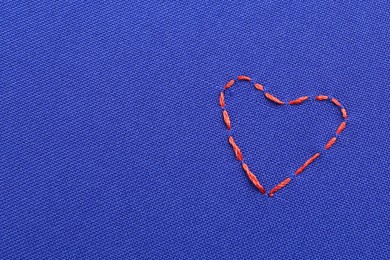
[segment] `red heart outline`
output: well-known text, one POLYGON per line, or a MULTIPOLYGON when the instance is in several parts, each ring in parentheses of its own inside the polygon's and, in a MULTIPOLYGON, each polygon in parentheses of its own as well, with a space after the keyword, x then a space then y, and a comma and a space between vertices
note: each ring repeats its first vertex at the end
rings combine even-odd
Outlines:
MULTIPOLYGON (((250 77, 241 75, 237 77, 237 81, 244 81, 251 82, 258 91, 262 91, 267 99, 279 105, 298 105, 308 100, 313 99, 317 101, 328 101, 334 104, 340 109, 343 120, 337 129, 334 137, 333 137, 326 143, 325 148, 327 150, 331 148, 336 141, 338 137, 345 128, 346 126, 347 114, 346 110, 336 98, 323 95, 318 95, 313 98, 309 98, 309 96, 303 96, 285 103, 270 93, 265 91, 263 86, 258 83, 254 83, 250 77)), ((243 169, 254 186, 257 187, 262 194, 266 194, 266 191, 257 178, 249 169, 248 165, 243 162, 243 154, 230 133, 228 140, 234 152, 236 157, 242 165, 243 169)), ((224 87, 219 96, 219 104, 222 110, 223 120, 229 133, 231 129, 231 123, 228 112, 225 106, 225 91, 230 88, 235 84, 235 80, 231 79, 224 87)), ((294 176, 296 176, 303 172, 305 168, 315 161, 316 159, 320 157, 321 153, 317 152, 311 157, 299 168, 295 172, 294 176)), ((291 177, 288 177, 282 181, 270 190, 268 194, 269 197, 273 197, 274 193, 286 186, 291 181, 291 177)))

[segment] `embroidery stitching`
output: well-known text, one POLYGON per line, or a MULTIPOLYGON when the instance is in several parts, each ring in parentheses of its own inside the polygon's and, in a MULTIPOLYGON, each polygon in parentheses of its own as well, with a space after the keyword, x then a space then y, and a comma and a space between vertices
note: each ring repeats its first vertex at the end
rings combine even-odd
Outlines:
MULTIPOLYGON (((318 95, 313 99, 317 101, 329 101, 338 107, 340 110, 343 120, 336 130, 335 136, 330 139, 325 146, 325 150, 330 149, 335 143, 338 137, 346 127, 347 113, 344 107, 336 98, 323 95, 318 95)), ((256 176, 250 171, 248 165, 243 162, 243 156, 239 147, 236 143, 232 135, 230 133, 228 140, 238 161, 240 161, 243 169, 249 179, 252 183, 262 194, 266 194, 266 190, 260 183, 256 176)), ((235 84, 235 80, 231 79, 224 87, 219 96, 219 104, 222 110, 223 120, 229 132, 230 132, 232 126, 230 118, 225 105, 225 91, 230 88, 235 84)), ((265 98, 279 105, 285 105, 287 104, 270 93, 264 91, 264 87, 258 83, 253 83, 255 89, 265 92, 264 93, 265 98)), ((307 167, 320 157, 321 153, 317 152, 311 157, 299 168, 295 171, 294 175, 296 176, 303 172, 307 167)), ((269 197, 273 197, 275 193, 289 184, 292 179, 288 177, 272 188, 268 194, 269 197)), ((298 105, 310 99, 309 96, 303 96, 287 102, 288 105, 298 105)), ((239 75, 237 78, 238 81, 242 81, 253 82, 250 77, 243 75, 239 75)))

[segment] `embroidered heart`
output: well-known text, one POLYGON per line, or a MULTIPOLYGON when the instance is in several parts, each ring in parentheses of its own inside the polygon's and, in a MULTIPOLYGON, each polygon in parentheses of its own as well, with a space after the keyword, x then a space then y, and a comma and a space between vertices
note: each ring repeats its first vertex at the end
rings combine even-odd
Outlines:
MULTIPOLYGON (((336 98, 325 95, 318 95, 312 98, 308 96, 303 96, 285 103, 273 95, 266 91, 262 85, 258 83, 253 83, 256 90, 264 92, 264 96, 270 101, 282 106, 287 105, 298 105, 311 99, 317 101, 327 101, 332 103, 340 109, 343 120, 338 127, 335 133, 335 136, 330 139, 325 145, 325 151, 331 148, 337 140, 338 137, 345 128, 346 126, 347 114, 346 110, 336 98)), ((231 146, 236 157, 240 162, 244 171, 249 179, 253 184, 262 194, 266 194, 266 190, 260 183, 257 177, 250 170, 248 165, 244 162, 242 153, 239 147, 236 143, 232 135, 230 133, 228 141, 231 146)), ((219 104, 222 109, 223 120, 229 133, 232 127, 230 118, 225 106, 225 91, 230 88, 235 84, 235 80, 231 79, 224 87, 219 96, 219 104)), ((322 155, 319 151, 311 157, 300 167, 295 171, 294 176, 297 176, 301 173, 312 163, 322 155)), ((268 196, 273 197, 275 193, 286 186, 292 179, 292 177, 287 177, 269 191, 268 196)), ((241 75, 237 77, 237 81, 246 81, 252 83, 252 79, 247 76, 241 75)))

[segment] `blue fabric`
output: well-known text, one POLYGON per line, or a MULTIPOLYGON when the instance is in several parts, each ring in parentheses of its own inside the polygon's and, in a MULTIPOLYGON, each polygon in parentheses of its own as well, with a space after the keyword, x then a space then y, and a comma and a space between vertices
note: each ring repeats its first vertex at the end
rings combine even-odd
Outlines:
MULTIPOLYGON (((380 259, 390 259, 390 195, 389 168, 390 32, 389 1, 257 1, 239 2, 87 1, 2 1, 0 11, 0 259, 8 259, 380 259), (265 86, 271 93, 286 101, 305 95, 327 94, 339 98, 349 113, 348 126, 334 146, 273 198, 261 195, 247 179, 229 145, 218 102, 219 92, 227 81, 241 74, 248 75, 265 86)), ((227 93, 226 100, 233 126, 233 133, 250 168, 268 190, 293 172, 315 152, 322 149, 341 121, 340 112, 331 104, 310 102, 297 107, 277 107, 268 101, 248 83, 240 82, 227 93)))

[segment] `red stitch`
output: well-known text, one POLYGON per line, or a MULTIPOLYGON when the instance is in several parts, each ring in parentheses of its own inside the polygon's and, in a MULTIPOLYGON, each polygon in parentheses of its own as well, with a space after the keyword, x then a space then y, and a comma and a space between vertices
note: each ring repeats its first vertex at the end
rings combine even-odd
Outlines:
POLYGON ((304 97, 300 97, 294 100, 287 102, 291 105, 295 105, 300 104, 309 99, 309 97, 307 96, 302 96, 304 97))
POLYGON ((278 184, 272 189, 271 190, 268 195, 269 197, 273 197, 275 192, 276 192, 286 186, 291 180, 291 178, 289 177, 287 178, 278 184))
POLYGON ((247 165, 248 164, 243 163, 242 166, 242 167, 246 173, 248 177, 251 181, 259 190, 262 194, 265 194, 266 192, 264 188, 260 183, 257 178, 249 169, 247 165))
POLYGON ((298 175, 309 165, 320 156, 320 153, 317 153, 314 155, 303 164, 300 168, 296 170, 295 175, 298 175))
MULTIPOLYGON (((242 166, 248 177, 251 181, 259 190, 263 194, 267 193, 264 188, 260 183, 257 178, 249 169, 248 165, 242 162, 242 166)), ((228 130, 232 129, 230 119, 228 113, 225 109, 225 103, 224 94, 223 90, 220 94, 219 102, 221 107, 223 110, 223 119, 226 125, 228 130)), ((243 162, 243 157, 241 151, 235 142, 232 136, 229 136, 229 142, 232 147, 236 157, 239 161, 243 162)), ((295 175, 298 175, 305 170, 305 168, 315 161, 320 155, 320 153, 316 153, 303 164, 300 168, 296 170, 295 175)), ((286 186, 291 180, 291 178, 287 178, 271 189, 268 195, 271 197, 274 196, 274 193, 286 186)), ((345 108, 343 108, 339 101, 335 98, 332 98, 330 101, 340 108, 343 118, 347 120, 347 113, 345 108)), ((285 103, 274 96, 267 92, 265 94, 266 98, 280 105, 284 105, 285 103)), ((309 99, 309 96, 304 96, 288 102, 291 105, 301 104, 303 102, 309 99)), ((337 140, 336 136, 330 139, 325 146, 326 151, 331 148, 337 140)), ((336 134, 338 135, 344 130, 347 122, 343 121, 336 130, 336 134)), ((321 101, 330 99, 329 97, 324 95, 319 95, 315 97, 315 100, 321 101)), ((251 78, 242 75, 237 77, 238 80, 251 81, 251 78)), ((230 88, 235 82, 234 80, 230 80, 224 87, 224 89, 230 88)), ((262 85, 257 83, 254 83, 255 88, 258 90, 263 91, 264 89, 262 85)))
POLYGON ((325 147, 326 150, 330 149, 336 141, 337 139, 337 137, 334 137, 330 139, 327 143, 325 147))
POLYGON ((235 82, 233 79, 229 81, 224 87, 225 90, 231 87, 235 82))
POLYGON ((229 131, 231 128, 231 122, 227 111, 225 110, 223 110, 223 118, 226 125, 229 131))
POLYGON ((283 102, 274 96, 267 92, 265 94, 266 98, 280 105, 284 105, 284 102, 283 102))
POLYGON ((241 75, 237 77, 238 80, 249 81, 251 81, 251 78, 247 76, 241 75))
POLYGON ((257 90, 263 91, 264 89, 262 85, 258 83, 255 83, 254 85, 257 90))
POLYGON ((337 106, 340 107, 342 106, 340 102, 335 98, 332 98, 331 101, 332 102, 337 106))
POLYGON ((345 108, 341 108, 342 115, 344 119, 347 119, 347 113, 345 108))
POLYGON ((231 145, 235 154, 237 159, 242 162, 243 158, 242 154, 239 148, 235 142, 232 136, 229 136, 229 142, 231 145))
POLYGON ((316 96, 316 100, 321 101, 329 99, 328 98, 328 96, 322 95, 318 95, 320 96, 316 96))
POLYGON ((219 101, 221 108, 224 108, 225 106, 224 96, 224 92, 221 92, 220 95, 219 101))
POLYGON ((346 126, 346 122, 344 120, 339 126, 336 132, 337 135, 338 133, 338 135, 344 130, 346 126))

